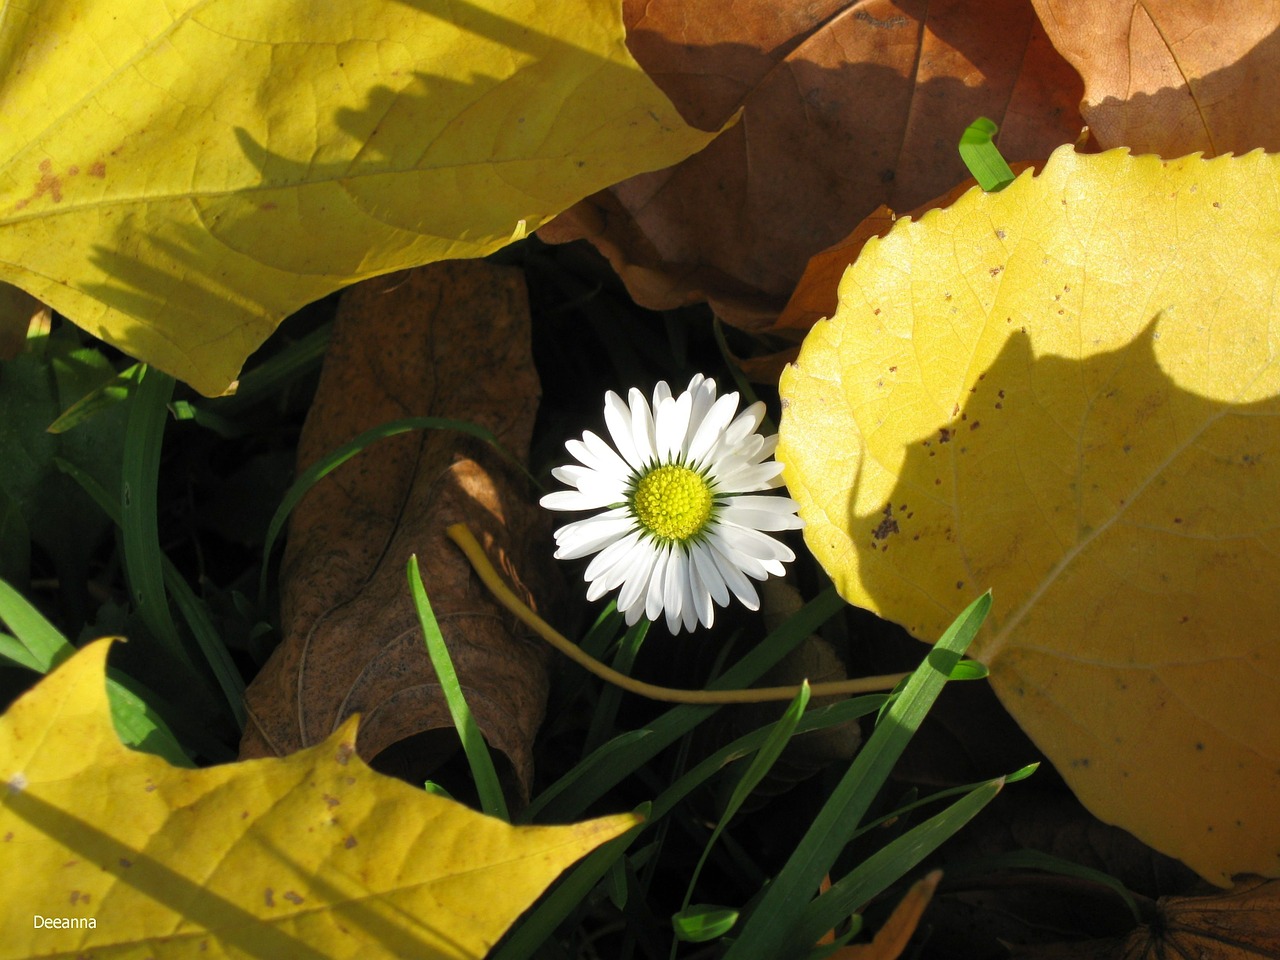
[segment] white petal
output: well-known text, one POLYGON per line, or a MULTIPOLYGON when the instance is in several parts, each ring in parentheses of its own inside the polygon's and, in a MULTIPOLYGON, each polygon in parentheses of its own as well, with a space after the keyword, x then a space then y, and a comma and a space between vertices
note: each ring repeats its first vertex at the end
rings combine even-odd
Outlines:
POLYGON ((605 420, 611 437, 618 452, 634 471, 644 467, 644 458, 637 452, 633 438, 632 416, 627 406, 616 393, 609 391, 606 395, 605 420))
MULTIPOLYGON (((727 606, 730 601, 730 595, 723 576, 719 571, 709 547, 703 544, 698 544, 693 548, 691 555, 698 578, 716 605, 727 606)), ((703 621, 705 625, 710 626, 709 614, 703 621)))
MULTIPOLYGON (((628 557, 622 572, 622 589, 618 595, 618 609, 624 613, 635 611, 644 612, 644 592, 649 583, 649 577, 653 570, 653 561, 654 557, 652 553, 635 553, 628 557)), ((627 623, 636 623, 628 618, 627 623)))
POLYGON ((602 501, 606 505, 623 503, 627 497, 626 487, 622 481, 611 474, 607 474, 597 470, 573 465, 567 465, 553 469, 552 475, 560 481, 576 488, 591 501, 602 501))
POLYGON ((665 573, 663 589, 664 607, 668 629, 674 635, 680 632, 682 621, 688 619, 690 612, 693 608, 692 597, 688 589, 688 560, 682 548, 674 547, 670 551, 665 573))
POLYGON ((718 552, 729 563, 742 574, 756 580, 763 580, 768 578, 768 571, 763 561, 746 552, 734 549, 733 546, 723 541, 717 541, 715 545, 718 552))
POLYGON ((690 420, 683 446, 681 451, 687 456, 689 447, 699 427, 716 400, 716 387, 714 379, 708 379, 699 374, 695 374, 691 380, 687 392, 691 398, 690 420))
POLYGON ((784 562, 795 558, 789 548, 764 534, 742 528, 733 528, 723 525, 718 533, 724 533, 723 538, 716 541, 718 551, 747 576, 757 580, 764 580, 771 576, 785 576, 784 562))
POLYGON ((586 493, 575 490, 567 490, 554 492, 543 496, 539 502, 545 509, 568 511, 596 510, 607 507, 611 507, 618 502, 616 497, 608 496, 608 492, 593 491, 586 493))
POLYGON ((667 603, 665 592, 666 580, 666 572, 670 559, 671 551, 669 547, 665 547, 658 550, 648 586, 645 605, 645 616, 652 621, 658 619, 667 603))
POLYGON ((766 438, 758 434, 751 434, 732 446, 722 445, 712 452, 712 456, 721 467, 726 469, 734 465, 756 465, 770 458, 776 447, 776 439, 766 438))
POLYGON ((598 552, 621 538, 634 528, 634 520, 626 509, 623 508, 560 527, 555 534, 558 549, 555 555, 558 559, 577 559, 598 552))
POLYGON ((577 487, 580 479, 597 473, 596 469, 571 464, 554 468, 551 472, 554 478, 570 486, 577 487))
POLYGON ((586 431, 581 441, 568 441, 565 446, 580 462, 601 472, 625 480, 632 472, 625 460, 605 441, 593 432, 586 431))
POLYGON ((700 621, 704 626, 710 627, 712 622, 713 608, 710 594, 701 581, 693 558, 696 554, 696 549, 692 553, 686 554, 682 566, 688 592, 684 608, 683 625, 686 630, 693 631, 700 621))
MULTIPOLYGON (((619 597, 618 609, 628 613, 634 610, 641 613, 645 612, 647 594, 654 572, 654 568, 661 555, 648 544, 643 544, 643 554, 638 547, 631 559, 631 565, 626 574, 619 597)), ((629 618, 628 624, 636 622, 629 618)))
POLYGON ((648 401, 638 389, 632 388, 629 392, 629 402, 631 418, 631 434, 636 452, 640 459, 640 468, 650 463, 657 457, 653 416, 648 401))
POLYGON ((738 464, 716 474, 714 478, 717 490, 722 494, 741 493, 774 489, 782 485, 781 474, 783 466, 776 461, 768 461, 761 464, 738 464))
POLYGON ((717 399, 702 419, 689 445, 688 454, 689 465, 701 466, 706 457, 713 449, 721 434, 732 418, 738 402, 738 395, 733 393, 717 399))
POLYGON ((759 530, 778 531, 803 528, 803 522, 796 514, 799 505, 789 497, 736 496, 728 499, 716 514, 725 521, 759 530))
POLYGON ((652 408, 656 412, 662 400, 672 397, 672 393, 669 386, 666 381, 659 381, 655 386, 653 395, 652 408))
POLYGON ((628 561, 640 547, 642 535, 639 531, 634 531, 622 539, 611 544, 600 552, 590 561, 584 574, 584 578, 592 583, 601 582, 605 591, 615 588, 623 582, 628 561))
POLYGON ((643 614, 643 605, 636 604, 628 607, 625 611, 619 606, 619 611, 625 613, 625 622, 628 627, 635 625, 643 614))
POLYGON ((737 416, 724 433, 726 445, 738 446, 756 431, 763 419, 765 411, 765 404, 761 401, 756 401, 747 407, 742 413, 737 416))
POLYGON ((751 582, 736 565, 719 550, 714 541, 709 538, 708 550, 727 586, 744 606, 753 611, 759 609, 759 597, 751 582))
POLYGON ((795 558, 794 553, 788 546, 765 533, 729 522, 721 522, 713 533, 718 536, 734 551, 764 562, 792 562, 795 558))
POLYGON ((655 407, 655 428, 657 453, 659 460, 671 462, 683 454, 683 447, 689 423, 689 413, 693 402, 687 391, 675 399, 668 397, 655 407))
MULTIPOLYGON (((638 577, 645 577, 652 559, 652 553, 647 542, 640 540, 628 548, 619 551, 616 562, 604 572, 602 576, 594 581, 588 593, 588 600, 594 600, 638 577)), ((620 604, 619 608, 623 613, 626 610, 620 604)))

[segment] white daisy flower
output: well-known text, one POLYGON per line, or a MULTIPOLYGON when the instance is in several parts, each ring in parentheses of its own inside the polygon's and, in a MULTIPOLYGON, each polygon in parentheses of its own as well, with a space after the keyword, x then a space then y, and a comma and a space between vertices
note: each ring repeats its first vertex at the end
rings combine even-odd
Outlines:
POLYGON ((591 601, 620 586, 617 606, 631 626, 643 615, 654 621, 664 612, 670 632, 712 625, 714 605, 727 606, 731 593, 753 611, 760 600, 751 580, 784 575, 783 563, 795 559, 791 548, 763 532, 801 528, 797 502, 788 497, 749 495, 781 486, 781 465, 771 459, 778 437, 757 435, 765 404, 756 402, 738 415, 738 393, 717 398, 715 382, 698 374, 677 398, 663 381, 654 390, 652 408, 640 390, 630 389, 627 404, 611 390, 605 397, 605 421, 617 451, 591 431, 565 445, 578 463, 556 468, 552 475, 575 489, 546 494, 540 503, 549 509, 571 511, 604 510, 594 516, 562 526, 556 531, 557 559, 574 559, 596 554, 585 571, 591 601))

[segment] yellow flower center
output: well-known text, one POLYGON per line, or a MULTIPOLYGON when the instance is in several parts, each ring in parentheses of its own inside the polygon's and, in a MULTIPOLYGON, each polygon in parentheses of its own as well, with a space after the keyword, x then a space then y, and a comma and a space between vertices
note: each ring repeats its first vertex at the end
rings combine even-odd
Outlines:
POLYGON ((631 500, 631 504, 635 517, 646 530, 660 540, 683 542, 698 533, 708 521, 712 512, 713 498, 711 488, 704 478, 695 471, 683 465, 671 464, 653 469, 639 480, 631 500))

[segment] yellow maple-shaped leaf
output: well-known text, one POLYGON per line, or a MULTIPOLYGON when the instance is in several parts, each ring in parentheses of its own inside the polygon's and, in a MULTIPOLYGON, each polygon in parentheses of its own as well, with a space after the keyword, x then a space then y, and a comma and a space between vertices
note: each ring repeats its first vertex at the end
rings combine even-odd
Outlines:
POLYGON ((972 193, 871 243, 843 277, 837 314, 815 326, 781 384, 785 404, 778 455, 806 522, 805 539, 848 600, 904 625, 922 640, 934 639, 973 596, 992 587, 995 606, 970 654, 987 663, 997 695, 1093 812, 1222 884, 1232 873, 1280 874, 1280 286, 1280 155, 1163 160, 1119 151, 1084 157, 1066 148, 999 194, 972 193))
POLYGON ((634 174, 672 164, 705 145, 710 135, 689 128, 625 50, 618 0, 547 3, 540 0, 462 0, 442 4, 373 0, 320 4, 303 0, 133 0, 126 4, 36 0, 0 6, 0 265, 0 278, 25 289, 89 331, 212 394, 231 383, 246 356, 294 309, 358 279, 435 260, 486 255, 584 196, 634 174))
POLYGON ((322 744, 282 759, 255 760, 200 770, 176 769, 157 757, 124 749, 114 733, 105 694, 104 672, 108 641, 82 649, 0 717, 0 931, 0 958, 52 955, 96 957, 482 957, 509 925, 567 865, 637 822, 628 814, 556 827, 514 827, 370 770, 356 755, 354 718, 322 744), (40 926, 34 916, 63 922, 61 927, 40 926))

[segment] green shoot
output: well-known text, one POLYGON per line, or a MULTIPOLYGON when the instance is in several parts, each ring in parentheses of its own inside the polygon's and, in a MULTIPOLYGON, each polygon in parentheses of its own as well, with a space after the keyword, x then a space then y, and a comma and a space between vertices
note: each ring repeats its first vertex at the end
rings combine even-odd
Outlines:
POLYGON ((972 175, 985 192, 998 192, 1014 181, 1015 176, 993 141, 998 129, 997 125, 986 117, 979 117, 963 133, 958 146, 960 156, 972 175))
POLYGON ((482 810, 488 815, 510 820, 505 798, 489 750, 469 708, 446 644, 427 597, 415 555, 409 559, 407 573, 416 610, 424 635, 427 651, 437 675, 476 784, 482 810))

